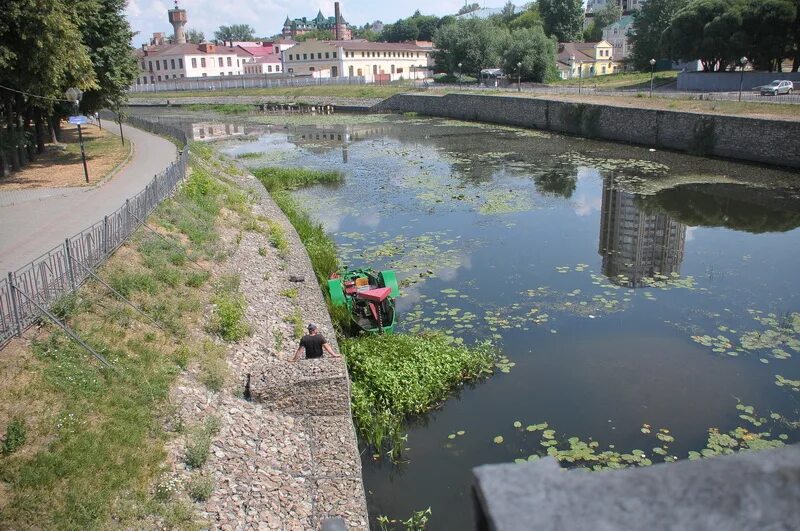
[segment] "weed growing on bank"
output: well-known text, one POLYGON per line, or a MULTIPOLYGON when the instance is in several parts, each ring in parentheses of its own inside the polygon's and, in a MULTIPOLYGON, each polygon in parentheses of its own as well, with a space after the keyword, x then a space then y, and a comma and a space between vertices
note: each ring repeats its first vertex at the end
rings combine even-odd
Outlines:
MULTIPOLYGON (((220 237, 222 223, 235 230, 242 221, 238 214, 221 216, 223 210, 235 213, 247 206, 247 196, 211 175, 206 169, 195 167, 181 189, 147 219, 151 229, 141 228, 97 273, 162 327, 164 331, 107 292, 102 285, 90 281, 75 295, 62 299, 55 310, 90 345, 109 360, 114 369, 103 368, 91 355, 54 327, 46 326, 25 352, 26 365, 19 380, 0 384, 0 409, 11 403, 19 419, 3 427, 0 475, 4 500, 0 505, 0 521, 9 528, 68 529, 134 528, 149 527, 142 523, 154 517, 166 528, 203 527, 195 518, 192 507, 176 497, 157 498, 156 483, 166 456, 163 445, 169 436, 169 389, 182 370, 197 365, 201 380, 210 390, 222 389, 227 379, 226 348, 210 341, 198 343, 189 332, 202 330, 207 308, 216 297, 237 299, 238 285, 223 278, 211 284, 210 263, 228 256, 220 237)), ((199 464, 203 459, 204 447, 220 424, 210 421, 192 435, 192 463, 199 464)), ((238 305, 234 305, 223 327, 228 337, 241 328, 238 305)), ((207 489, 199 487, 188 494, 198 500, 207 489)), ((183 430, 181 420, 172 423, 177 433, 183 430)), ((0 360, 0 369, 6 370, 11 360, 0 360)))
POLYGON ((256 170, 255 175, 264 185, 270 192, 282 190, 292 190, 317 184, 331 184, 341 182, 343 176, 340 172, 312 170, 303 168, 263 168, 256 170))
POLYGON ((495 356, 490 346, 467 347, 442 334, 414 336, 406 334, 391 335, 372 335, 342 340, 340 346, 345 357, 352 382, 352 409, 357 428, 363 440, 380 453, 386 448, 394 458, 402 451, 404 442, 403 421, 410 416, 424 414, 444 399, 464 381, 474 380, 491 373, 495 356))

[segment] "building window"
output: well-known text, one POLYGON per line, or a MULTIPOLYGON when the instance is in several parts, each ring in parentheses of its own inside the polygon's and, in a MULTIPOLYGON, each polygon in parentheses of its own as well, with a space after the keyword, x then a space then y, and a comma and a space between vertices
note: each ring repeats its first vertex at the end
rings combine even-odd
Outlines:
POLYGON ((182 69, 184 68, 183 61, 183 59, 181 58, 178 59, 179 68, 182 69))
POLYGON ((192 58, 191 60, 192 68, 196 68, 197 66, 197 62, 196 58, 192 58))
POLYGON ((303 56, 303 60, 307 60, 307 58, 308 58, 306 53, 304 53, 303 56))
POLYGON ((160 75, 158 75, 158 80, 159 82, 162 81, 162 76, 160 75))
POLYGON ((201 62, 201 68, 206 68, 206 60, 205 58, 201 58, 200 64, 201 62))
POLYGON ((224 66, 224 62, 222 57, 219 57, 218 60, 218 65, 219 67, 223 67, 224 66))
POLYGON ((331 58, 329 56, 329 52, 325 52, 325 58, 327 59, 331 58))
POLYGON ((142 78, 144 79, 143 80, 145 85, 148 84, 148 80, 146 76, 142 78))
POLYGON ((141 61, 141 69, 144 70, 145 70, 146 66, 145 68, 145 61, 141 61))
POLYGON ((152 72, 153 70, 153 65, 152 61, 149 61, 149 71, 152 72))
POLYGON ((156 70, 160 70, 160 62, 158 61, 156 61, 156 70))
POLYGON ((267 71, 270 72, 272 72, 272 66, 270 65, 267 66, 267 71))
POLYGON ((166 58, 165 60, 164 58, 163 63, 164 70, 167 70, 168 68, 168 64, 166 58))
POLYGON ((175 61, 174 59, 171 59, 171 68, 174 69, 176 68, 175 61))
POLYGON ((362 51, 362 56, 361 54, 362 58, 365 57, 365 52, 362 51))
POLYGON ((333 52, 333 58, 336 59, 337 57, 337 52, 333 52))
POLYGON ((395 65, 392 64, 390 68, 391 68, 391 74, 395 74, 395 65))
POLYGON ((176 76, 178 75, 174 74, 172 75, 173 79, 175 79, 178 77, 176 76))
POLYGON ((155 83, 155 77, 153 76, 150 77, 151 84, 154 83, 155 83))
POLYGON ((226 74, 224 72, 220 72, 220 76, 224 76, 226 74))
POLYGON ((314 68, 313 66, 308 69, 312 72, 316 71, 315 70, 315 66, 314 68))
POLYGON ((181 73, 180 76, 180 78, 184 78, 185 77, 184 74, 181 73))
POLYGON ((334 78, 338 77, 338 67, 336 66, 332 66, 331 69, 331 77, 335 77, 334 78))
POLYGON ((292 54, 289 54, 289 59, 291 62, 292 58, 292 54))
POLYGON ((230 75, 233 75, 233 72, 231 71, 230 70, 228 74, 230 75))
POLYGON ((354 77, 354 68, 351 64, 351 66, 349 66, 349 77, 354 77))
POLYGON ((227 59, 227 66, 232 66, 232 59, 233 58, 229 57, 227 59))
POLYGON ((322 59, 322 54, 321 52, 317 54, 317 58, 320 59, 322 59))

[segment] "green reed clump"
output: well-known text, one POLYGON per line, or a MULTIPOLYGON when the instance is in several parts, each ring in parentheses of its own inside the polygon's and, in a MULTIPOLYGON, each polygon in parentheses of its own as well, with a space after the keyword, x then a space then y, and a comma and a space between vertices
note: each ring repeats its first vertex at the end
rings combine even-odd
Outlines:
POLYGON ((337 183, 342 181, 343 176, 340 172, 332 171, 322 171, 303 168, 261 168, 254 172, 255 176, 264 184, 268 191, 273 192, 281 190, 292 190, 316 184, 337 183))
POLYGON ((213 331, 226 341, 236 342, 251 334, 251 329, 245 318, 246 302, 239 289, 239 276, 228 276, 222 278, 216 287, 216 292, 212 301, 214 305, 214 319, 212 327, 213 331))
POLYGON ((492 349, 487 345, 468 347, 442 334, 411 335, 407 334, 374 335, 342 340, 341 345, 352 381, 352 405, 356 426, 364 441, 380 452, 388 446, 393 457, 398 456, 403 438, 402 421, 409 416, 423 414, 443 400, 461 383, 491 373, 494 357, 492 349))

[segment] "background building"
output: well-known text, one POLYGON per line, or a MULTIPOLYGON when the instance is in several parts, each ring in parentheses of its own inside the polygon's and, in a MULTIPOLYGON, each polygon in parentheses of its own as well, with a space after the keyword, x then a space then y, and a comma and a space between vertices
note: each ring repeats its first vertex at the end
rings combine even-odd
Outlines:
POLYGON ((617 66, 614 62, 613 45, 606 40, 598 42, 571 42, 558 44, 557 67, 561 79, 583 78, 611 74, 616 71, 617 66))
POLYGON ((633 16, 625 15, 618 21, 610 25, 603 29, 603 39, 611 44, 613 48, 613 55, 616 60, 625 61, 630 54, 632 48, 629 43, 627 33, 632 28, 633 20, 633 16))
POLYGON ((419 46, 415 43, 389 43, 360 40, 325 41, 310 40, 299 44, 284 53, 284 68, 287 73, 298 76, 309 76, 323 78, 352 77, 364 77, 369 82, 385 82, 403 79, 424 79, 429 73, 429 62, 433 48, 419 46))
POLYGON ((243 65, 254 60, 252 55, 240 47, 220 46, 212 43, 192 44, 186 44, 168 44, 153 46, 144 46, 136 52, 140 71, 136 81, 137 85, 148 84, 175 79, 199 77, 228 76, 243 75, 243 65))
POLYGON ((300 18, 292 20, 287 16, 282 32, 283 37, 289 39, 294 39, 307 33, 314 31, 328 31, 333 34, 335 40, 352 40, 352 31, 349 25, 341 14, 339 2, 335 2, 335 13, 333 17, 325 17, 320 10, 314 19, 300 18))
POLYGON ((614 2, 621 7, 624 13, 628 13, 634 10, 640 9, 647 0, 587 0, 586 9, 587 13, 592 13, 600 9, 609 2, 614 2))

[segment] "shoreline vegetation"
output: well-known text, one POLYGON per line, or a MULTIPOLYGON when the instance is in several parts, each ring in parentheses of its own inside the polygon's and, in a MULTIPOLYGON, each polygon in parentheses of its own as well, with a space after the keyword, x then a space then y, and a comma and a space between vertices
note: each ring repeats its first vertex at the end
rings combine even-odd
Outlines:
POLYGON ((226 359, 226 343, 250 332, 242 308, 238 279, 211 273, 229 257, 223 234, 245 227, 251 215, 248 195, 193 162, 187 180, 171 199, 164 201, 147 220, 157 233, 142 228, 101 267, 97 274, 159 324, 159 328, 93 281, 58 303, 52 310, 114 365, 111 370, 100 366, 90 355, 58 329, 48 324, 30 334, 30 343, 14 340, 0 358, 0 370, 9 377, 0 383, 0 421, 14 432, 1 434, 6 441, 0 460, 0 521, 11 528, 88 529, 115 527, 201 528, 206 525, 192 501, 206 499, 215 488, 204 466, 217 417, 184 419, 170 400, 170 389, 182 377, 214 393, 232 384, 226 359), (186 484, 169 479, 168 450, 176 444, 194 478, 186 484))
POLYGON ((355 425, 363 442, 374 451, 373 456, 378 458, 385 453, 393 460, 399 460, 405 445, 404 420, 431 410, 462 384, 492 373, 495 360, 494 350, 487 344, 470 347, 453 338, 437 333, 416 335, 403 333, 390 335, 347 337, 345 331, 349 329, 349 314, 340 307, 331 307, 329 294, 325 288, 329 274, 340 269, 334 241, 290 194, 291 190, 315 184, 336 184, 344 178, 341 173, 295 168, 263 168, 253 171, 295 228, 310 257, 315 274, 325 296, 352 382, 351 401, 355 425))

